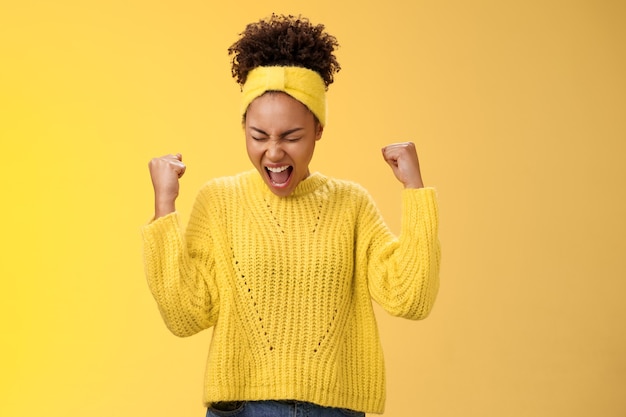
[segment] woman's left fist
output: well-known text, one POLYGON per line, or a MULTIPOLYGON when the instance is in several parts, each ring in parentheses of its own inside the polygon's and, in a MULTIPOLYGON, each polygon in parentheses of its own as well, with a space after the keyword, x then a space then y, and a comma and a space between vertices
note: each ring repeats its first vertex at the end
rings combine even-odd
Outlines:
POLYGON ((383 157, 389 165, 397 179, 403 184, 405 188, 423 188, 423 183, 420 170, 418 157, 415 146, 413 142, 402 142, 388 145, 382 148, 383 157))

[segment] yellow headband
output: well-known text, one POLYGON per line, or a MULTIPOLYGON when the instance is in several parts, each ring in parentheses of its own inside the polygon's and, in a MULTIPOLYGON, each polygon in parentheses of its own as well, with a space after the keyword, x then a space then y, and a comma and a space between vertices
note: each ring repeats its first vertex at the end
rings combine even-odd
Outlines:
POLYGON ((322 77, 316 72, 312 70, 300 67, 295 67, 271 66, 269 67, 258 67, 252 70, 248 73, 247 78, 242 90, 242 102, 241 104, 242 114, 246 113, 248 107, 252 101, 263 94, 268 91, 281 91, 286 93, 302 103, 316 116, 323 127, 326 121, 326 104, 325 93, 326 89, 322 77))

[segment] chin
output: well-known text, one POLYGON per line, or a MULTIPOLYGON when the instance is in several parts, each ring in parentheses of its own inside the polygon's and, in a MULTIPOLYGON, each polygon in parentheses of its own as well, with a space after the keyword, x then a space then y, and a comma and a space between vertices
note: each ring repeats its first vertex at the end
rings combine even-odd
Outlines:
POLYGON ((267 180, 266 183, 271 192, 277 196, 282 197, 286 197, 290 195, 296 187, 291 187, 289 183, 285 186, 277 186, 270 181, 272 180, 267 180))

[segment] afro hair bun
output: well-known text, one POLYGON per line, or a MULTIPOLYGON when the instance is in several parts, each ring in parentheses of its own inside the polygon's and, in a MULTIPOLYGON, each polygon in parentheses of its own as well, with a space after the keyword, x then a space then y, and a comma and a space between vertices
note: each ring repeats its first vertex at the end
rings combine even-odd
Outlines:
POLYGON ((335 37, 325 32, 324 24, 313 25, 307 18, 288 15, 273 15, 269 18, 248 24, 238 40, 228 49, 228 55, 232 55, 231 68, 233 78, 241 85, 245 83, 249 71, 260 66, 295 66, 307 68, 317 72, 324 81, 326 88, 334 81, 333 75, 340 70, 340 66, 333 52, 337 49, 339 45, 335 37))

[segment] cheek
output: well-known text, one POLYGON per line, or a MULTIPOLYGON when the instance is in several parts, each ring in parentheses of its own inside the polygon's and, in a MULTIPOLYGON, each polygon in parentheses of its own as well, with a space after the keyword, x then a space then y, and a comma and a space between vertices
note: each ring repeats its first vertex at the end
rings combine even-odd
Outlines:
POLYGON ((314 153, 315 143, 313 142, 309 143, 305 146, 301 147, 296 150, 297 154, 297 158, 299 161, 308 163, 312 158, 314 153))
POLYGON ((259 152, 258 148, 253 141, 247 140, 246 143, 246 150, 248 155, 250 159, 254 162, 255 159, 258 159, 259 152))

